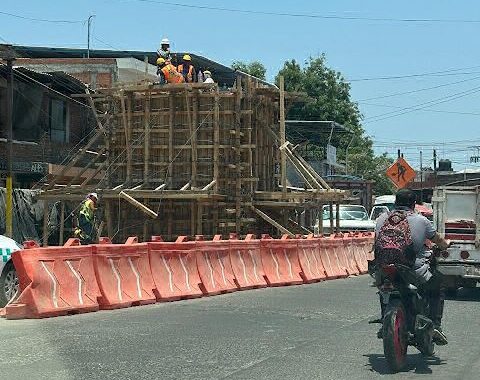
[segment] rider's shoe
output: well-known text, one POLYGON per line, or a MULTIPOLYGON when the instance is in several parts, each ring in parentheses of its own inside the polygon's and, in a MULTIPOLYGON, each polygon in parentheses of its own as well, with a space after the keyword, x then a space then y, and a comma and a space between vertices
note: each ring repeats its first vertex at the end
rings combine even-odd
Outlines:
POLYGON ((448 341, 446 336, 443 332, 441 328, 442 327, 435 327, 433 331, 433 340, 435 344, 440 345, 444 345, 448 344, 448 341))

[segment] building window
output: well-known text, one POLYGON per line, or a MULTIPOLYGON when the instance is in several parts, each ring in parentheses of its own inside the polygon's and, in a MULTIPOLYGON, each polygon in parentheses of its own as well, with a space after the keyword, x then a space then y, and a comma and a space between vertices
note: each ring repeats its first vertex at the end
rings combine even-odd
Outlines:
POLYGON ((54 142, 58 142, 63 143, 68 142, 69 137, 68 134, 67 111, 66 101, 61 100, 57 99, 50 99, 50 140, 54 142))

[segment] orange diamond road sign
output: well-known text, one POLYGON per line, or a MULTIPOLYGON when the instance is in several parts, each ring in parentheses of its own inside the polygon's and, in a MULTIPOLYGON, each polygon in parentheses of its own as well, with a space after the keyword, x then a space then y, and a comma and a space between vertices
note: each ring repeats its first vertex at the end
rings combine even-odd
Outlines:
POLYGON ((399 158, 386 170, 386 174, 395 185, 396 187, 401 189, 405 187, 415 178, 416 174, 415 170, 410 166, 404 158, 399 158))

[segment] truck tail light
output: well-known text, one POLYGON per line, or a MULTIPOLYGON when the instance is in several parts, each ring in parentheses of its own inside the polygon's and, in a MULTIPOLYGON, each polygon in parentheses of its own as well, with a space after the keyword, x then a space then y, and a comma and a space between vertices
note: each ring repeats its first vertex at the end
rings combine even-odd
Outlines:
POLYGON ((465 251, 461 251, 460 253, 460 257, 464 260, 468 259, 470 256, 469 252, 464 250, 465 251))
POLYGON ((448 251, 443 251, 442 254, 441 254, 443 258, 448 258, 449 256, 449 255, 448 251))

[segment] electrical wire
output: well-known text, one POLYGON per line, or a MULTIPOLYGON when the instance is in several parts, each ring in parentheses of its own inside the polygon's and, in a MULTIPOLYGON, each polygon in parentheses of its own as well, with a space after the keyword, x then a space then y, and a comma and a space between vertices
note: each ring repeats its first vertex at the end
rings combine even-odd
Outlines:
POLYGON ((84 20, 55 20, 49 19, 37 18, 29 17, 17 14, 10 13, 2 11, 0 11, 0 14, 3 15, 25 20, 32 21, 40 22, 53 23, 74 24, 84 23, 84 20))
POLYGON ((306 13, 275 12, 271 11, 264 11, 241 9, 221 7, 187 4, 182 3, 153 0, 130 0, 133 1, 157 4, 185 8, 204 10, 222 11, 223 12, 248 14, 289 17, 305 18, 314 19, 328 19, 354 21, 377 21, 388 22, 411 23, 471 23, 473 24, 480 23, 480 20, 474 19, 462 19, 418 18, 396 18, 372 17, 352 16, 330 15, 325 15, 306 13))

